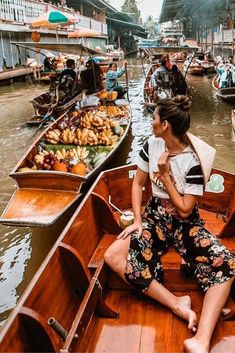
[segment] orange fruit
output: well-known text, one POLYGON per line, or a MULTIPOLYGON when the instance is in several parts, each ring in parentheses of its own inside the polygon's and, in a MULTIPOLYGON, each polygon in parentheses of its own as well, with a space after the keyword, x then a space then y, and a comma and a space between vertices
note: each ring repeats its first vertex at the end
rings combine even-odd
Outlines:
POLYGON ((71 171, 71 173, 77 174, 83 176, 85 176, 87 174, 86 170, 86 166, 83 162, 79 162, 79 163, 73 166, 70 171, 71 171))
POLYGON ((67 172, 68 170, 68 169, 65 163, 61 162, 54 162, 53 166, 53 170, 58 171, 67 172))
POLYGON ((77 111, 73 111, 72 114, 73 117, 78 117, 78 112, 77 111))

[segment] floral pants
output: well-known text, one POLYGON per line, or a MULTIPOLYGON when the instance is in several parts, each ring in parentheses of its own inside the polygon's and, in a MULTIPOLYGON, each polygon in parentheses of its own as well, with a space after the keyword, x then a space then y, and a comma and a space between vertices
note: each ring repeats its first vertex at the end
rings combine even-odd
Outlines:
POLYGON ((169 245, 173 245, 176 250, 183 258, 196 277, 201 288, 205 291, 211 286, 222 283, 228 280, 235 275, 235 257, 220 242, 203 227, 204 221, 200 220, 197 205, 188 218, 181 218, 171 201, 153 197, 148 203, 146 207, 142 218, 143 224, 143 232, 140 238, 135 231, 130 236, 130 246, 127 258, 127 263, 125 275, 127 281, 137 289, 143 291, 147 290, 152 280, 155 279, 163 284, 163 268, 161 262, 161 256, 167 252, 169 245))

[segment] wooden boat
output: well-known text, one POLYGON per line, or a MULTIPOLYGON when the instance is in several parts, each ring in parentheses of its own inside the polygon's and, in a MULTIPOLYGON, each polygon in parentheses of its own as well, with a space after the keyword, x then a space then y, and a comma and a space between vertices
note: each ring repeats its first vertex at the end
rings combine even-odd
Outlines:
POLYGON ((184 65, 184 72, 188 74, 199 76, 202 76, 204 73, 204 67, 201 65, 189 64, 189 62, 185 62, 184 65))
POLYGON ((235 113, 234 109, 232 110, 231 111, 231 117, 232 127, 235 133, 235 113))
POLYGON ((202 61, 201 66, 202 66, 204 70, 204 74, 211 74, 216 72, 215 68, 214 61, 202 61))
POLYGON ((45 117, 34 115, 30 121, 29 119, 26 123, 27 126, 32 127, 44 127, 50 124, 54 121, 55 121, 55 118, 51 116, 45 117))
POLYGON ((88 186, 115 154, 118 150, 127 135, 131 120, 131 113, 129 104, 122 101, 122 105, 118 106, 112 102, 93 108, 76 109, 72 112, 66 112, 43 132, 28 150, 23 158, 19 161, 9 175, 17 182, 18 187, 1 217, 0 222, 5 224, 48 226, 53 223, 78 199, 80 194, 85 191, 88 186))
POLYGON ((219 76, 217 75, 215 75, 212 81, 212 85, 213 87, 216 91, 216 95, 223 100, 227 102, 234 103, 235 101, 235 87, 233 87, 219 88, 219 85, 218 80, 219 76))
MULTIPOLYGON (((37 272, 3 327, 0 336, 0 351, 5 352, 100 352, 165 353, 176 352, 183 352, 183 340, 192 336, 186 323, 166 308, 147 297, 134 294, 130 287, 104 265, 103 255, 108 246, 113 242, 120 230, 118 221, 120 216, 109 204, 109 200, 120 209, 125 211, 131 209, 131 188, 135 166, 126 166, 103 172, 86 195, 37 272)), ((234 191, 235 175, 214 169, 211 174, 223 180, 223 188, 219 189, 208 186, 208 190, 200 201, 200 211, 208 229, 219 237, 222 243, 234 251, 235 247, 234 235, 235 227, 235 195, 234 191)), ((203 298, 194 280, 186 277, 180 269, 181 257, 171 248, 162 260, 165 272, 165 286, 179 295, 187 293, 191 296, 194 310, 200 315, 203 298)), ((219 319, 211 343, 212 352, 235 352, 234 329, 234 317, 234 302, 230 296, 226 305, 231 311, 219 319)), ((143 195, 143 206, 150 195, 150 184, 148 180, 143 195)))
POLYGON ((42 120, 45 116, 45 115, 49 116, 51 115, 57 117, 69 109, 74 105, 81 99, 81 90, 68 101, 62 104, 61 105, 56 97, 56 93, 53 94, 53 99, 52 96, 52 92, 48 91, 46 92, 41 94, 36 97, 30 101, 32 103, 35 113, 36 116, 41 117, 42 120))

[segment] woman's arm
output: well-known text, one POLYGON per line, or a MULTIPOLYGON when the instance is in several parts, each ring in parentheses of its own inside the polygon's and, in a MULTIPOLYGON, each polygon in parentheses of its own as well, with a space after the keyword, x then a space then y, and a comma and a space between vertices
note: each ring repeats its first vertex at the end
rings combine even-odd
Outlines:
POLYGON ((142 197, 143 187, 147 178, 148 174, 148 173, 145 172, 138 168, 137 167, 137 172, 133 182, 132 189, 132 204, 134 215, 134 223, 125 229, 120 234, 117 238, 126 238, 128 235, 137 230, 139 235, 141 235, 142 231, 141 207, 142 205, 142 197))
POLYGON ((121 68, 117 71, 117 76, 118 78, 122 76, 124 74, 125 70, 125 66, 121 68))
POLYGON ((161 175, 161 179, 165 186, 167 190, 169 196, 172 202, 176 208, 181 217, 186 218, 189 216, 193 209, 198 199, 198 196, 187 194, 183 195, 183 196, 179 194, 171 180, 169 172, 170 171, 169 164, 169 152, 166 152, 162 154, 162 155, 159 159, 158 163, 159 171, 161 175))

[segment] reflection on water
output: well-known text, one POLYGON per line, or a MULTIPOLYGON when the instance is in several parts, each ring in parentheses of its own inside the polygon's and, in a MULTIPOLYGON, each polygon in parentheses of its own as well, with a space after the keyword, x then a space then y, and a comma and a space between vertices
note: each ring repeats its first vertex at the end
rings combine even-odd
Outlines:
POLYGON ((17 287, 20 285, 24 278, 24 271, 28 261, 31 256, 32 249, 31 246, 31 233, 29 229, 24 231, 10 228, 6 233, 1 235, 1 255, 0 264, 1 268, 0 273, 1 293, 0 312, 5 314, 3 317, 4 320, 8 316, 9 309, 15 306, 20 294, 17 293, 17 287))
MULTIPOLYGON (((0 226, 0 320, 2 324, 15 304, 29 282, 68 220, 71 213, 69 212, 53 227, 40 229, 22 228, 0 226)), ((1 154, 0 161, 2 167, 0 172, 1 184, 0 188, 1 194, 0 211, 3 211, 16 187, 14 181, 7 177, 10 171, 22 156, 38 134, 37 130, 26 127, 25 122, 34 114, 29 100, 46 90, 46 86, 37 86, 18 83, 12 86, 0 87, 0 116, 1 120, 0 143, 1 154)), ((229 171, 235 172, 234 156, 235 146, 235 137, 231 127, 230 113, 233 106, 218 100, 211 86, 211 79, 207 77, 188 76, 188 80, 191 87, 191 93, 193 100, 191 111, 192 126, 191 131, 202 138, 217 149, 217 153, 214 166, 229 171)), ((137 154, 146 138, 151 135, 151 116, 143 107, 143 94, 144 74, 142 65, 136 59, 130 59, 128 67, 129 92, 132 110, 132 126, 127 138, 122 147, 118 156, 109 167, 125 164, 134 163, 137 154)), ((125 77, 121 79, 125 82, 125 77)))

